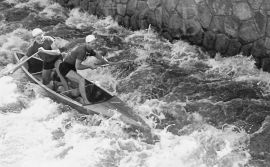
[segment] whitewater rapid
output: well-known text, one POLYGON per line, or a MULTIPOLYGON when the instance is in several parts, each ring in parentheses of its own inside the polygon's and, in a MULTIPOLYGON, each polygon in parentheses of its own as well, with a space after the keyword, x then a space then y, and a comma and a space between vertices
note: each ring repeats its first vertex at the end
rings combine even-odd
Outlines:
MULTIPOLYGON (((89 71, 79 71, 82 75, 97 82, 131 106, 137 114, 144 118, 152 129, 152 133, 157 136, 157 140, 152 144, 146 143, 136 132, 137 138, 123 129, 128 126, 116 119, 110 119, 99 116, 90 116, 79 114, 76 110, 48 98, 42 89, 28 81, 20 69, 14 75, 0 77, 0 167, 57 167, 61 166, 70 167, 155 167, 231 167, 248 165, 251 158, 249 147, 251 135, 244 129, 232 122, 227 124, 230 113, 221 118, 215 112, 214 106, 220 106, 226 108, 230 99, 225 101, 223 97, 231 95, 212 91, 211 89, 224 86, 225 81, 242 82, 246 85, 251 82, 256 81, 264 94, 269 94, 269 74, 259 71, 254 65, 254 59, 240 55, 230 58, 223 58, 217 55, 215 59, 187 43, 182 41, 176 41, 172 43, 160 38, 151 27, 147 30, 131 31, 120 26, 109 17, 102 19, 92 16, 77 9, 67 10, 57 4, 50 1, 36 0, 23 1, 17 0, 8 0, 0 3, 11 3, 10 9, 26 7, 35 10, 37 18, 25 17, 34 23, 39 23, 38 17, 50 20, 59 19, 64 21, 56 25, 38 25, 43 29, 57 38, 59 46, 65 46, 68 42, 83 38, 87 34, 93 31, 103 37, 99 44, 111 49, 108 58, 113 60, 132 59, 133 63, 119 67, 105 68, 89 71), (108 35, 111 28, 117 32, 112 37, 108 35), (200 91, 194 91, 201 86, 208 86, 200 91), (36 10, 37 6, 43 9, 36 10), (116 53, 122 56, 118 58, 116 53), (215 85, 219 80, 223 81, 215 85)), ((11 49, 17 49, 24 53, 32 40, 30 27, 25 28, 22 22, 11 23, 1 20, 0 50, 1 72, 14 67, 11 49)), ((96 60, 90 59, 85 62, 90 63, 96 60)))

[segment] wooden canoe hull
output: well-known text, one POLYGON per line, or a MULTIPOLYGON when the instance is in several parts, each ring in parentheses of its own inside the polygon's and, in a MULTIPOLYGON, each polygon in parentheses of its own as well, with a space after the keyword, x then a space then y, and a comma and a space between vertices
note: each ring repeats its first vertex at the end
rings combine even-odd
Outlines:
MULTIPOLYGON (((139 128, 145 129, 145 130, 150 128, 147 125, 139 116, 135 114, 133 110, 117 97, 110 94, 110 93, 96 85, 96 84, 90 81, 87 81, 86 84, 90 83, 94 85, 95 90, 101 91, 105 94, 106 100, 88 105, 84 105, 77 101, 76 101, 69 97, 58 93, 44 85, 38 78, 33 75, 33 73, 41 72, 42 68, 42 60, 35 58, 31 58, 22 68, 22 69, 28 78, 34 83, 40 86, 46 91, 48 96, 52 99, 64 104, 68 105, 83 114, 101 114, 107 117, 111 117, 118 113, 120 119, 127 124, 135 126, 139 128)), ((20 53, 15 53, 14 55, 17 62, 19 62, 21 57, 25 56, 20 53)))

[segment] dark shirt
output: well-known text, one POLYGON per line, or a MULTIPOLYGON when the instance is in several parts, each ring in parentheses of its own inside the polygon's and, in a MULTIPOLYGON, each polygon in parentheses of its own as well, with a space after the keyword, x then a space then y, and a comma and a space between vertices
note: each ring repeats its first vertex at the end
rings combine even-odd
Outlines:
POLYGON ((75 65, 76 61, 76 59, 83 61, 85 60, 87 56, 96 56, 96 52, 94 50, 89 48, 89 50, 86 46, 86 44, 82 44, 84 45, 81 45, 72 49, 70 53, 68 54, 64 60, 64 62, 74 65, 75 65))
MULTIPOLYGON (((51 46, 54 40, 52 37, 48 36, 44 36, 44 42, 41 44, 40 44, 35 41, 32 46, 29 47, 27 52, 26 55, 27 56, 29 57, 34 54, 38 51, 38 48, 42 47, 46 50, 52 50, 51 46)), ((50 62, 54 60, 55 60, 55 56, 54 55, 50 55, 46 53, 38 53, 39 57, 45 62, 50 62)))

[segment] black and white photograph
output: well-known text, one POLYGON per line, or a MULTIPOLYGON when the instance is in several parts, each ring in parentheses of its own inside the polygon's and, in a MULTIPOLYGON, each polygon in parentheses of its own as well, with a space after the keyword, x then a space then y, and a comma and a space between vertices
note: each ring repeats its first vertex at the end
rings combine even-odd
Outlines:
POLYGON ((0 167, 270 167, 270 0, 0 0, 0 167))

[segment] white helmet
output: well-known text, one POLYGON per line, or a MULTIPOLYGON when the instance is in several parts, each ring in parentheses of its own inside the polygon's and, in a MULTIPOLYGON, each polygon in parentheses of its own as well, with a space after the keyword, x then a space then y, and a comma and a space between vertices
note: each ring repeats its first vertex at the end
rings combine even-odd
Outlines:
POLYGON ((43 34, 43 32, 40 28, 36 28, 32 30, 32 36, 35 37, 41 34, 43 34))
POLYGON ((86 35, 85 41, 86 43, 94 41, 96 39, 94 35, 88 35, 87 37, 86 35))

